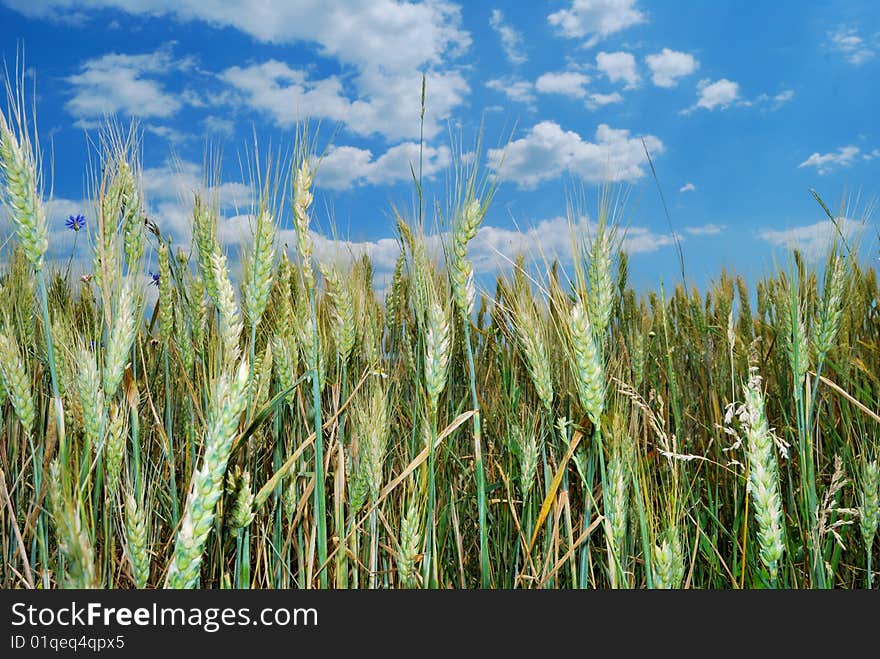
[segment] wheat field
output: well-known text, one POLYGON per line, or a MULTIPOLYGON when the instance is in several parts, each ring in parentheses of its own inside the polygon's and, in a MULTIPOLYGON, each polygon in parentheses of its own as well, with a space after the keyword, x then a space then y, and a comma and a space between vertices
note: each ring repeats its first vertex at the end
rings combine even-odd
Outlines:
POLYGON ((531 267, 517 254, 492 287, 478 286, 467 250, 492 202, 495 186, 476 159, 457 162, 448 199, 425 217, 394 212, 401 255, 386 288, 376 282, 369 258, 318 259, 313 248, 315 144, 302 129, 288 159, 257 164, 250 232, 239 253, 227 254, 218 239, 219 203, 209 187, 193 191, 192 241, 177 245, 146 214, 137 132, 108 125, 96 149, 92 207, 66 221, 87 258, 84 274, 48 260, 45 167, 28 108, 12 90, 7 111, 0 115, 0 190, 14 236, 0 248, 0 582, 4 588, 872 588, 875 584, 880 496, 880 314, 874 246, 868 262, 842 234, 817 265, 795 253, 773 273, 753 282, 723 271, 702 291, 684 281, 637 293, 630 284, 617 194, 602 189, 597 213, 588 224, 572 213, 570 266, 550 260, 531 267), (292 230, 293 244, 281 244, 279 232, 292 230))

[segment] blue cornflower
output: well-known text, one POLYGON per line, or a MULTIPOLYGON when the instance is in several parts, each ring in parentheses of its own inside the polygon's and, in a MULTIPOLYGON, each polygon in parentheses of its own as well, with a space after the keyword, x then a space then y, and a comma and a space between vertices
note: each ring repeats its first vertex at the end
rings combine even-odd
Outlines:
POLYGON ((70 215, 68 219, 66 220, 65 225, 67 228, 77 232, 82 229, 86 222, 85 218, 81 213, 76 215, 70 215))
POLYGON ((151 279, 150 284, 158 287, 159 285, 160 274, 158 272, 154 273, 151 271, 149 271, 149 275, 151 279))

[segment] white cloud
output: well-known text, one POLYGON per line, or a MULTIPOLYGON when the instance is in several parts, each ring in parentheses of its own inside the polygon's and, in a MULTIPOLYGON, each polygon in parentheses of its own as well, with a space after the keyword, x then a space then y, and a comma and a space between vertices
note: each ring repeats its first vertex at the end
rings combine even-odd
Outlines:
POLYGON ((701 79, 697 85, 697 100, 695 104, 681 111, 680 114, 689 114, 699 109, 713 110, 717 109, 724 110, 731 106, 761 108, 765 110, 774 111, 793 100, 796 94, 793 89, 785 89, 774 95, 762 93, 752 99, 748 99, 741 96, 739 83, 723 78, 713 82, 708 79, 701 79))
POLYGON ((512 78, 502 78, 490 80, 486 83, 486 87, 502 93, 511 100, 517 102, 527 104, 531 104, 535 102, 534 86, 531 82, 512 78))
POLYGON ((596 55, 596 64, 598 69, 612 82, 622 81, 626 83, 627 87, 635 87, 639 81, 639 76, 637 70, 635 57, 631 53, 623 52, 616 52, 610 53, 602 51, 596 55))
POLYGON ((586 47, 592 47, 601 40, 617 32, 646 21, 646 15, 636 8, 637 0, 572 0, 570 8, 560 10, 549 15, 548 22, 557 27, 562 35, 571 38, 579 38, 588 37, 586 47))
MULTIPOLYGON (((572 227, 568 218, 558 216, 542 220, 527 228, 504 228, 487 225, 480 228, 477 235, 469 246, 469 255, 473 261, 476 271, 483 272, 509 268, 518 255, 522 254, 528 262, 540 262, 557 260, 564 265, 572 262, 572 227)), ((629 225, 619 237, 619 246, 630 254, 649 253, 674 243, 674 237, 669 234, 659 234, 646 227, 629 225)), ((594 232, 598 226, 582 217, 574 230, 576 234, 587 231, 594 232)))
POLYGON ((652 73, 652 82, 657 86, 667 88, 676 87, 679 78, 694 73, 699 66, 698 61, 690 54, 663 48, 659 53, 648 55, 645 59, 647 65, 652 73))
POLYGON ((689 113, 696 109, 703 108, 709 110, 713 110, 717 108, 725 109, 737 100, 740 96, 738 83, 724 78, 713 82, 703 78, 698 84, 698 99, 694 106, 684 111, 684 113, 689 113))
POLYGON ((773 101, 778 104, 782 104, 791 101, 794 97, 795 94, 793 90, 788 89, 772 97, 773 101))
MULTIPOLYGON (((144 169, 141 177, 143 189, 148 203, 148 216, 157 223, 163 233, 172 235, 177 243, 188 243, 191 234, 192 212, 194 193, 205 190, 203 165, 188 161, 173 161, 154 167, 144 169)), ((233 181, 227 181, 209 187, 207 191, 207 199, 216 199, 222 211, 236 215, 250 208, 254 195, 253 189, 249 184, 233 181)))
MULTIPOLYGON (((409 142, 393 146, 375 160, 370 150, 349 146, 332 147, 317 166, 315 184, 320 187, 335 190, 348 189, 355 185, 372 184, 389 184, 412 180, 412 171, 418 172, 419 143, 409 142)), ((429 179, 450 166, 451 160, 451 151, 447 146, 431 147, 426 145, 423 150, 423 160, 422 173, 424 178, 429 179)))
POLYGON ((82 64, 78 73, 65 79, 72 85, 72 97, 65 105, 68 112, 78 118, 77 125, 88 129, 107 114, 122 113, 130 116, 167 118, 175 114, 182 106, 182 101, 175 95, 165 90, 162 83, 156 78, 172 71, 190 67, 191 60, 174 58, 169 48, 164 48, 152 53, 133 55, 112 53, 88 60, 82 64))
POLYGON ((746 107, 763 107, 773 111, 777 110, 784 105, 794 99, 795 93, 793 89, 787 89, 774 95, 763 93, 759 95, 753 100, 741 100, 736 104, 746 107))
MULTIPOLYGON (((304 115, 312 110, 298 101, 317 97, 331 106, 326 114, 312 116, 342 122, 357 134, 381 133, 393 139, 418 137, 419 131, 421 73, 426 71, 428 100, 425 133, 430 137, 440 130, 451 110, 461 104, 469 89, 461 74, 450 69, 451 63, 472 43, 469 33, 461 29, 461 7, 445 0, 418 2, 399 2, 395 0, 297 0, 246 0, 239 2, 192 0, 43 0, 12 0, 11 6, 26 15, 82 21, 96 15, 99 9, 116 9, 140 17, 169 16, 181 22, 201 21, 213 27, 236 29, 263 43, 286 44, 301 42, 316 45, 319 55, 340 62, 352 89, 344 91, 340 79, 291 81, 285 71, 275 78, 263 64, 232 68, 230 83, 244 93, 244 99, 285 127, 290 125, 298 112, 304 115)), ((153 112, 160 112, 160 102, 153 100, 153 112)), ((143 88, 140 97, 147 98, 150 90, 143 88)))
POLYGON ((864 154, 862 156, 865 161, 869 161, 876 158, 880 158, 880 149, 875 148, 869 152, 864 154))
POLYGON ((538 92, 546 94, 558 94, 578 98, 582 98, 586 96, 586 91, 585 87, 590 81, 589 76, 577 72, 569 71, 562 72, 550 72, 542 74, 535 82, 535 88, 538 92))
POLYGON ((784 229, 766 229, 759 232, 758 237, 776 247, 800 250, 806 258, 814 261, 823 256, 830 247, 833 240, 840 238, 841 232, 848 242, 859 236, 866 226, 863 222, 839 216, 834 224, 829 218, 812 224, 784 229))
POLYGON ((591 183, 610 181, 629 181, 637 179, 645 174, 642 168, 645 159, 642 138, 652 153, 661 154, 664 148, 661 141, 654 136, 632 137, 628 130, 610 128, 605 124, 599 124, 595 134, 595 142, 586 141, 576 132, 563 130, 556 122, 544 121, 535 125, 525 136, 509 143, 506 149, 491 149, 488 155, 489 162, 498 164, 503 152, 504 158, 500 173, 503 178, 511 180, 522 188, 533 188, 542 182, 569 173, 591 183))
POLYGON ((6 0, 11 7, 29 16, 62 18, 74 15, 83 20, 100 9, 115 9, 138 16, 170 16, 182 22, 200 21, 215 27, 232 27, 263 43, 288 44, 300 41, 318 44, 321 54, 358 67, 400 72, 441 64, 446 55, 470 46, 470 35, 460 29, 460 7, 444 0, 414 3, 391 0, 337 0, 330 2, 319 0, 244 0, 237 2, 193 0, 30 0, 6 0))
POLYGON ((203 119, 202 124, 205 130, 209 135, 230 138, 235 134, 235 124, 232 120, 219 117, 213 115, 209 115, 203 119))
MULTIPOLYGON (((392 139, 418 137, 419 129, 421 76, 416 70, 408 74, 390 75, 383 71, 365 72, 359 79, 357 99, 350 100, 345 90, 342 79, 336 76, 313 80, 305 70, 291 68, 288 64, 275 60, 243 67, 235 66, 224 71, 221 77, 242 94, 247 104, 271 117, 278 126, 290 127, 300 120, 310 117, 340 122, 353 132, 365 136, 378 133, 392 139)), ((442 122, 463 100, 469 89, 460 73, 453 71, 427 73, 426 77, 427 101, 424 131, 430 139, 440 131, 442 122)))
POLYGON ((859 148, 853 145, 847 145, 839 148, 835 151, 823 154, 816 152, 812 154, 804 161, 797 166, 800 168, 811 167, 815 167, 820 175, 824 175, 836 167, 847 167, 851 166, 858 156, 860 152, 859 148))
MULTIPOLYGON (((671 234, 659 234, 654 232, 649 229, 642 227, 629 226, 626 230, 625 236, 622 241, 621 248, 629 254, 648 253, 652 253, 663 247, 671 246, 675 244, 675 236, 671 234)), ((681 242, 681 236, 678 241, 681 242)))
POLYGON ((493 9, 490 18, 490 25, 500 38, 505 54, 509 62, 513 64, 521 64, 528 60, 522 50, 522 35, 504 21, 504 16, 502 11, 498 9, 493 9))
POLYGON ((679 192, 683 193, 696 191, 696 186, 691 182, 687 182, 680 188, 679 192))
POLYGON ((684 228, 684 232, 689 235, 696 236, 709 236, 721 234, 726 229, 726 225, 722 225, 710 223, 699 226, 690 226, 684 228))
POLYGON ((191 139, 191 136, 182 131, 176 129, 166 125, 159 125, 151 123, 144 123, 143 128, 146 133, 152 134, 164 139, 173 146, 183 143, 191 139))
MULTIPOLYGON (((399 242, 393 238, 383 238, 373 241, 354 241, 339 239, 333 239, 313 231, 311 233, 314 242, 315 256, 321 261, 355 260, 365 255, 370 257, 374 269, 380 273, 389 273, 393 271, 399 252, 399 242)), ((288 243, 292 245, 295 244, 295 236, 291 230, 288 243)))
POLYGON ((606 105, 618 103, 623 101, 623 96, 617 92, 613 92, 609 94, 594 93, 590 95, 585 104, 590 109, 594 109, 606 106, 606 105))
POLYGON ((861 65, 876 56, 876 46, 868 42, 860 36, 855 28, 850 27, 848 28, 842 28, 829 34, 831 40, 830 49, 843 55, 848 62, 854 65, 861 65))
POLYGON ((795 93, 793 89, 787 89, 779 93, 771 96, 763 94, 758 97, 758 102, 768 103, 771 105, 771 109, 775 110, 794 99, 795 93))

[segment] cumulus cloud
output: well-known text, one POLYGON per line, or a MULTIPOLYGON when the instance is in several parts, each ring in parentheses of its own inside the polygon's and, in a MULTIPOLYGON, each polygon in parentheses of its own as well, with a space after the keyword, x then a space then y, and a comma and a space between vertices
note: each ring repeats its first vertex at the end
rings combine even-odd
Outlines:
MULTIPOLYGON (((476 270, 485 272, 508 268, 521 253, 528 262, 549 262, 557 259, 562 264, 572 263, 572 231, 579 235, 588 232, 595 232, 598 225, 581 217, 573 228, 568 218, 561 216, 541 220, 527 228, 507 228, 491 226, 483 226, 469 246, 469 254, 473 260, 476 270)), ((622 248, 630 254, 650 253, 675 243, 674 238, 671 234, 657 233, 649 228, 641 226, 627 226, 619 236, 619 243, 615 248, 622 248)))
POLYGON ((652 74, 652 81, 654 85, 666 88, 676 87, 678 78, 689 75, 695 72, 699 66, 698 62, 691 54, 672 50, 664 47, 659 53, 648 55, 645 59, 646 63, 652 74))
POLYGON ((244 0, 237 2, 207 2, 203 0, 77 0, 5 0, 9 6, 28 16, 60 19, 72 15, 83 21, 96 15, 100 9, 114 9, 136 16, 170 16, 181 22, 200 21, 214 27, 229 27, 244 33, 263 43, 288 44, 303 41, 318 44, 322 55, 335 58, 354 66, 393 71, 408 71, 426 65, 440 65, 446 55, 470 46, 470 35, 460 28, 460 6, 442 0, 403 3, 392 0, 336 0, 331 3, 320 0, 244 0))
POLYGON ((595 109, 606 106, 606 105, 619 103, 623 101, 623 96, 617 92, 613 92, 609 94, 594 93, 590 94, 585 104, 590 109, 595 109))
POLYGON ((824 175, 838 167, 849 167, 855 162, 860 152, 859 148, 853 145, 847 145, 839 148, 835 151, 823 154, 816 152, 812 153, 807 159, 798 165, 799 168, 814 167, 817 171, 819 175, 824 175))
POLYGON ((522 35, 511 26, 505 22, 503 12, 498 9, 494 9, 490 16, 490 25, 500 38, 505 54, 509 62, 513 64, 523 64, 527 59, 522 49, 523 41, 522 35))
POLYGON ((714 110, 717 108, 724 110, 739 99, 740 95, 739 83, 723 78, 711 83, 709 79, 702 79, 698 84, 698 98, 696 104, 682 112, 688 113, 698 109, 714 110))
POLYGON ((614 52, 610 53, 602 51, 596 55, 596 67, 612 82, 623 81, 627 87, 635 87, 639 81, 639 77, 635 58, 631 53, 623 52, 614 52))
MULTIPOLYGON (((614 129, 605 124, 600 124, 595 132, 594 141, 585 140, 576 132, 563 130, 559 124, 551 121, 542 121, 531 128, 525 136, 512 141, 503 152, 504 160, 500 173, 502 177, 512 181, 522 188, 531 189, 544 181, 557 178, 566 172, 592 183, 611 181, 629 181, 637 179, 644 175, 644 151, 642 140, 651 152, 658 154, 663 152, 664 145, 656 136, 633 137, 626 129, 614 129)), ((502 149, 491 149, 488 154, 489 162, 498 164, 502 155, 502 149)))
MULTIPOLYGON (((239 92, 246 104, 267 115, 280 127, 290 127, 300 120, 310 117, 340 122, 356 134, 366 136, 379 133, 391 139, 418 137, 421 106, 418 91, 421 85, 421 74, 417 72, 391 75, 384 71, 374 71, 360 75, 357 98, 353 101, 346 92, 341 78, 337 76, 314 79, 304 70, 291 68, 287 63, 272 59, 258 64, 230 67, 221 74, 221 78, 239 92)), ((442 123, 462 101, 470 89, 461 74, 455 71, 438 72, 426 74, 428 100, 424 124, 424 134, 430 138, 440 131, 442 123)))
POLYGON ((122 113, 130 116, 167 118, 177 113, 183 104, 178 96, 167 91, 159 78, 175 70, 189 68, 192 60, 175 58, 169 48, 164 48, 151 53, 133 55, 113 53, 85 61, 80 67, 79 72, 67 78, 72 88, 72 96, 65 106, 66 110, 77 119, 76 125, 85 128, 92 127, 107 114, 122 113))
POLYGON ((637 8, 637 0, 572 0, 570 7, 554 12, 548 16, 548 22, 559 30, 560 34, 566 37, 579 39, 587 36, 586 47, 592 47, 604 38, 630 27, 646 21, 646 15, 637 8))
POLYGON ((509 77, 489 80, 486 84, 486 87, 503 94, 512 101, 527 104, 532 104, 535 100, 535 87, 531 82, 509 77))
POLYGON ((696 191, 696 186, 691 182, 687 182, 680 188, 679 192, 683 193, 696 191))
POLYGON ((764 229, 758 233, 758 237, 773 246, 788 250, 797 249, 801 251, 805 257, 811 260, 817 260, 823 256, 831 246, 833 240, 840 238, 841 234, 849 241, 859 236, 866 226, 863 222, 843 217, 838 217, 835 223, 828 219, 811 224, 785 229, 764 229))
POLYGON ((535 88, 539 93, 550 94, 556 94, 578 98, 584 98, 587 93, 585 87, 590 81, 589 76, 578 72, 570 71, 565 71, 561 72, 550 72, 542 74, 535 82, 535 88))
MULTIPOLYGON (((412 179, 412 171, 418 169, 419 151, 419 143, 407 142, 390 148, 376 159, 370 150, 349 146, 339 146, 331 148, 316 167, 316 186, 336 190, 347 189, 355 185, 376 184, 391 184, 412 179)), ((437 174, 450 166, 452 154, 447 146, 436 147, 427 146, 423 148, 423 163, 422 174, 428 180, 437 174)))
MULTIPOLYGON (((291 79, 290 74, 269 62, 231 68, 224 79, 239 92, 238 98, 274 119, 280 125, 288 127, 298 112, 302 118, 311 110, 300 102, 315 97, 325 101, 325 113, 312 116, 342 122, 358 134, 381 133, 393 139, 417 137, 419 128, 421 73, 427 72, 428 112, 424 126, 429 138, 441 129, 452 108, 459 105, 469 90, 461 74, 450 68, 454 60, 470 46, 471 35, 461 28, 461 6, 442 0, 422 2, 398 2, 394 0, 339 0, 329 3, 319 0, 244 0, 240 2, 207 2, 203 0, 79 0, 7 0, 11 7, 29 16, 87 21, 100 15, 100 10, 113 9, 140 17, 168 16, 182 22, 199 21, 213 27, 235 29, 264 44, 315 43, 320 56, 340 62, 353 90, 343 89, 341 81, 333 76, 325 80, 291 79)), ((161 115, 161 107, 175 108, 175 101, 150 94, 162 89, 141 84, 136 98, 153 100, 141 109, 161 115)), ((81 101, 87 105, 88 94, 81 101)))

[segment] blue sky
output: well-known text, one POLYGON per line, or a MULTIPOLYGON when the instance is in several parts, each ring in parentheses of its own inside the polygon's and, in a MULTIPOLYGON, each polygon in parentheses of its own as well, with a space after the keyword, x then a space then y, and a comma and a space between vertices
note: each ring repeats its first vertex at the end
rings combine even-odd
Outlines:
MULTIPOLYGON (((420 79, 428 76, 423 172, 429 199, 445 197, 452 151, 472 148, 482 120, 487 171, 497 163, 496 147, 510 137, 500 175, 503 182, 472 250, 485 274, 521 249, 564 257, 569 244, 564 219, 568 199, 578 197, 593 213, 599 185, 610 180, 626 188, 625 220, 634 281, 638 286, 676 279, 678 268, 672 230, 680 237, 689 277, 703 285, 724 266, 753 277, 769 270, 794 243, 816 257, 833 230, 808 190, 815 187, 835 210, 847 195, 844 224, 856 230, 880 183, 880 84, 880 9, 875 2, 774 3, 578 0, 526 3, 394 2, 390 0, 259 1, 175 0, 0 0, 0 52, 12 67, 19 43, 24 45, 26 65, 36 71, 38 123, 44 148, 54 157, 54 199, 50 208, 54 255, 66 259, 69 243, 62 227, 68 212, 90 212, 84 202, 89 139, 105 115, 138 116, 144 131, 144 180, 152 216, 181 243, 188 241, 186 197, 199 181, 206 141, 223 146, 224 237, 233 253, 244 232, 251 187, 238 162, 256 132, 260 145, 290 145, 297 119, 320 120, 319 145, 329 147, 316 179, 316 227, 328 234, 333 216, 336 235, 374 256, 380 276, 392 266, 395 255, 390 206, 412 209, 414 192, 409 167, 418 154, 420 79), (651 151, 671 219, 671 229, 644 156, 643 141, 651 151)), ((863 238, 871 258, 876 258, 876 218, 870 217, 863 238)))

